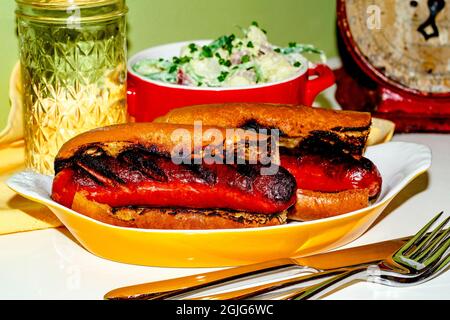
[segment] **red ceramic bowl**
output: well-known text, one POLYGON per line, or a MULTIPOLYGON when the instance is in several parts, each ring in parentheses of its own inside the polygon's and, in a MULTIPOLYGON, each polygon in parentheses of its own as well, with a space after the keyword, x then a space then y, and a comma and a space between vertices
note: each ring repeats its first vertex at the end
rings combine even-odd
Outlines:
POLYGON ((201 88, 170 84, 149 80, 133 71, 132 66, 138 61, 144 58, 171 58, 179 55, 181 48, 193 42, 201 45, 210 43, 212 41, 188 41, 155 47, 142 51, 131 58, 129 62, 128 75, 128 110, 131 120, 139 122, 148 122, 166 114, 172 109, 187 106, 205 104, 238 102, 247 103, 269 103, 303 105, 311 106, 318 94, 334 84, 334 76, 332 70, 325 65, 320 64, 310 69, 305 68, 293 77, 279 82, 241 87, 213 88, 201 88))

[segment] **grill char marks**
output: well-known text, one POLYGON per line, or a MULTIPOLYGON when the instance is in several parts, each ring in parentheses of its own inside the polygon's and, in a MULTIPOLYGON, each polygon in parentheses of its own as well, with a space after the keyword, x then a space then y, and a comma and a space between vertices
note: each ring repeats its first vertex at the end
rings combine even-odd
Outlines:
MULTIPOLYGON (((71 167, 76 170, 79 182, 83 178, 91 184, 94 182, 104 186, 108 186, 125 185, 130 182, 137 182, 149 179, 160 182, 166 182, 170 180, 178 179, 187 183, 191 181, 200 181, 208 185, 213 186, 217 183, 218 178, 215 165, 212 166, 203 164, 199 165, 194 164, 188 165, 174 165, 169 156, 159 153, 155 150, 150 150, 139 147, 128 148, 119 153, 116 158, 109 155, 99 146, 89 146, 81 150, 71 159, 57 162, 57 166, 60 171, 65 168, 71 167)), ((251 192, 258 177, 262 166, 258 165, 241 164, 235 166, 236 172, 228 181, 229 185, 240 189, 247 192, 251 192)), ((280 196, 270 195, 270 200, 276 200, 280 196)), ((287 177, 275 177, 275 180, 280 179, 284 179, 287 177)))
POLYGON ((315 151, 321 153, 327 150, 329 152, 331 151, 333 154, 342 152, 354 155, 362 156, 366 143, 366 135, 361 134, 360 136, 351 137, 347 137, 345 141, 340 138, 338 134, 328 131, 313 131, 310 136, 303 140, 299 148, 308 151, 315 151))
POLYGON ((217 182, 217 175, 214 171, 210 170, 204 166, 202 165, 188 165, 187 168, 195 174, 199 179, 203 180, 206 184, 211 185, 211 186, 216 184, 217 182))
POLYGON ((87 157, 96 157, 100 158, 108 156, 104 150, 103 151, 103 146, 100 144, 90 144, 79 149, 71 158, 65 159, 56 159, 54 164, 55 174, 57 174, 66 168, 75 167, 77 166, 76 163, 83 160, 87 157))
MULTIPOLYGON (((342 143, 336 135, 332 133, 328 132, 317 132, 303 140, 301 144, 296 148, 291 150, 292 152, 299 155, 304 154, 314 154, 326 156, 340 156, 346 154, 351 154, 351 151, 345 152, 346 144, 342 143)), ((285 153, 286 149, 282 152, 285 153)))
POLYGON ((264 167, 260 165, 238 165, 237 170, 239 177, 232 182, 234 186, 238 187, 243 190, 250 192, 254 189, 258 189, 265 197, 275 202, 284 202, 290 199, 297 188, 296 181, 288 171, 282 167, 279 167, 276 174, 268 176, 260 175, 261 169, 264 167))
MULTIPOLYGON (((217 172, 214 170, 214 166, 191 164, 174 165, 169 156, 160 153, 153 149, 146 149, 140 146, 136 147, 128 148, 119 153, 116 157, 112 157, 103 150, 101 146, 93 145, 79 150, 71 159, 65 160, 57 160, 55 166, 59 172, 65 168, 73 167, 80 179, 84 177, 91 185, 93 181, 101 185, 108 186, 123 185, 131 181, 135 182, 149 179, 160 182, 166 182, 170 180, 177 179, 187 182, 194 181, 200 181, 211 186, 217 184, 217 172)), ((251 191, 254 179, 258 174, 259 169, 251 165, 237 165, 238 178, 237 181, 230 181, 230 185, 239 185, 239 188, 246 191, 251 191)))
POLYGON ((255 181, 258 175, 258 169, 253 166, 247 165, 237 165, 236 168, 236 174, 237 172, 235 179, 230 180, 229 183, 231 186, 239 188, 239 189, 247 192, 251 192, 253 189, 255 181))
MULTIPOLYGON (((299 143, 297 147, 300 150, 312 152, 317 152, 322 154, 331 153, 335 154, 344 152, 358 157, 362 155, 367 141, 367 134, 370 129, 370 125, 365 127, 336 127, 328 131, 320 131, 322 130, 311 131, 309 135, 303 138, 298 137, 299 139, 299 143), (352 135, 348 133, 355 133, 352 135), (340 137, 342 134, 344 138, 340 137)), ((250 120, 241 126, 241 129, 248 130, 267 130, 268 135, 273 130, 279 130, 281 139, 296 139, 296 137, 289 137, 277 127, 269 127, 262 125, 255 120, 250 120)))
POLYGON ((264 126, 257 122, 259 121, 253 119, 245 122, 240 128, 244 130, 253 130, 259 132, 257 131, 263 130, 267 130, 268 135, 269 134, 271 130, 278 130, 281 138, 287 135, 278 128, 264 126))
POLYGON ((247 165, 237 165, 237 172, 242 176, 250 179, 253 180, 258 176, 260 168, 258 167, 247 165))
POLYGON ((163 170, 157 165, 157 157, 160 157, 160 155, 155 155, 154 152, 148 152, 143 150, 135 149, 130 149, 121 153, 118 157, 118 161, 122 162, 128 165, 133 170, 140 172, 148 178, 158 181, 162 182, 167 181, 167 177, 163 170))
POLYGON ((283 202, 287 201, 291 197, 292 193, 295 193, 297 189, 297 185, 295 180, 292 176, 287 170, 282 167, 280 167, 276 175, 268 179, 267 180, 268 176, 263 176, 263 179, 261 187, 263 191, 269 199, 279 202, 283 202))
POLYGON ((67 168, 73 168, 77 174, 77 181, 87 180, 85 182, 90 184, 94 183, 105 186, 111 186, 124 185, 130 182, 135 182, 150 179, 157 181, 166 181, 167 179, 163 171, 156 163, 157 158, 167 156, 158 152, 156 148, 149 148, 145 149, 140 147, 128 148, 120 152, 117 156, 113 157, 106 152, 108 146, 97 144, 93 144, 80 148, 74 155, 74 156, 68 159, 56 159, 55 164, 55 170, 56 174, 67 168))
POLYGON ((83 155, 75 162, 77 166, 83 169, 88 173, 99 181, 106 185, 124 184, 126 182, 123 180, 111 170, 111 166, 109 164, 112 159, 104 154, 99 156, 83 155))
MULTIPOLYGON (((101 173, 88 165, 80 161, 78 162, 77 163, 78 169, 76 172, 78 173, 78 177, 77 177, 79 181, 85 181, 82 183, 88 183, 89 180, 91 180, 91 184, 93 182, 100 185, 105 186, 116 186, 119 182, 115 179, 111 179, 101 173)), ((120 181, 119 183, 120 185, 124 182, 120 181)))

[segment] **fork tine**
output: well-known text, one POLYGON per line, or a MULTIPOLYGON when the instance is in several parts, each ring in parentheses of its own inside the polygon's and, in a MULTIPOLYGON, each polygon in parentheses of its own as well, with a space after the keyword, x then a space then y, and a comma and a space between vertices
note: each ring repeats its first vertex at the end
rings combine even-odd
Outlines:
MULTIPOLYGON (((444 271, 446 270, 450 263, 450 252, 448 252, 443 258, 439 259, 433 267, 426 270, 428 271, 423 274, 422 275, 422 282, 428 281, 434 278, 444 271)), ((446 239, 449 241, 450 243, 450 239, 446 239)))
MULTIPOLYGON (((437 259, 441 259, 442 255, 447 251, 450 246, 450 237, 446 237, 445 240, 441 241, 437 246, 437 250, 433 251, 432 254, 422 263, 426 266, 436 261, 437 259)), ((447 229, 445 233, 446 235, 450 235, 450 229, 447 229)))
POLYGON ((410 258, 415 260, 417 256, 424 252, 425 250, 429 249, 430 245, 433 245, 435 239, 446 225, 447 225, 450 220, 450 217, 448 217, 437 227, 433 230, 433 232, 427 235, 423 240, 412 252, 408 252, 409 259, 410 258))
POLYGON ((445 258, 441 260, 441 261, 437 267, 436 272, 438 272, 447 267, 448 264, 450 264, 450 252, 445 258))
POLYGON ((410 249, 424 238, 424 235, 435 222, 442 216, 443 212, 441 212, 423 227, 415 236, 396 252, 396 255, 404 255, 402 254, 410 249))
POLYGON ((426 259, 435 251, 439 248, 439 244, 441 244, 444 238, 445 239, 450 233, 450 229, 445 229, 447 230, 442 231, 440 235, 435 239, 434 239, 432 243, 425 248, 418 256, 414 258, 417 261, 422 261, 426 259))

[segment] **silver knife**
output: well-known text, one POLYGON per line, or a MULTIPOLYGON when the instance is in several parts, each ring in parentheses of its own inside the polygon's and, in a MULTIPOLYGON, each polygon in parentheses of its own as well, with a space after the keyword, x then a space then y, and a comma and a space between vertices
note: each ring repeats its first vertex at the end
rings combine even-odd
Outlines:
POLYGON ((178 278, 159 281, 119 288, 111 291, 106 294, 104 298, 110 300, 130 300, 145 299, 149 300, 164 299, 173 297, 193 291, 220 285, 233 281, 239 281, 247 278, 261 275, 265 273, 283 270, 287 268, 298 267, 310 272, 317 272, 320 270, 328 270, 342 268, 355 265, 373 263, 384 259, 390 256, 398 250, 410 237, 401 239, 391 240, 373 244, 341 250, 304 257, 283 259, 270 261, 238 267, 178 278))

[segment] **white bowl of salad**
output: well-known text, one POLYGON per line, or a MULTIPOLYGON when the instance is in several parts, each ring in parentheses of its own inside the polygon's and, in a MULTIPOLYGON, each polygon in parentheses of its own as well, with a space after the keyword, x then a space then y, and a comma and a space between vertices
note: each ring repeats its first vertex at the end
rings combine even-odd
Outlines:
POLYGON ((175 108, 200 104, 223 103, 271 103, 303 105, 311 105, 318 94, 335 83, 333 73, 324 63, 326 59, 324 53, 313 46, 293 42, 284 48, 271 44, 268 40, 266 32, 253 22, 250 28, 242 29, 243 37, 239 38, 235 34, 221 37, 215 40, 197 40, 167 44, 147 49, 130 58, 128 72, 128 106, 130 115, 136 122, 151 121, 175 108), (313 64, 302 54, 311 53, 320 55, 321 63, 313 64))

